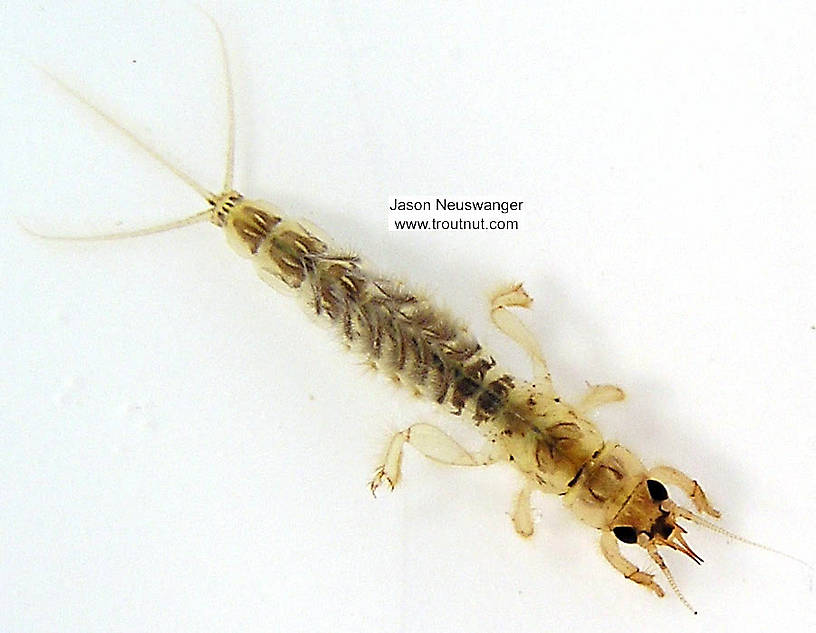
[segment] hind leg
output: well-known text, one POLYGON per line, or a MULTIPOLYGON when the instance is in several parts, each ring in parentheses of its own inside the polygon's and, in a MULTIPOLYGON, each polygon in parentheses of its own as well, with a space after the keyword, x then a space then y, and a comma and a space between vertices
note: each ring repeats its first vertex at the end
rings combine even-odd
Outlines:
POLYGON ((393 491, 401 477, 401 463, 404 445, 408 443, 428 458, 445 465, 462 466, 485 466, 502 458, 498 451, 472 454, 439 428, 425 423, 419 423, 395 434, 389 443, 383 463, 376 471, 369 485, 373 495, 379 486, 386 482, 393 491))
POLYGON ((532 299, 524 289, 522 284, 518 283, 505 288, 496 293, 491 300, 491 319, 497 328, 524 349, 532 361, 535 387, 547 394, 554 393, 550 373, 537 341, 529 330, 516 315, 507 309, 512 307, 529 308, 532 304, 532 299))
POLYGON ((602 534, 600 542, 601 548, 604 555, 608 562, 626 578, 632 581, 642 585, 652 591, 659 597, 664 597, 664 592, 660 585, 654 581, 654 576, 641 570, 621 554, 617 539, 612 532, 607 531, 602 534))

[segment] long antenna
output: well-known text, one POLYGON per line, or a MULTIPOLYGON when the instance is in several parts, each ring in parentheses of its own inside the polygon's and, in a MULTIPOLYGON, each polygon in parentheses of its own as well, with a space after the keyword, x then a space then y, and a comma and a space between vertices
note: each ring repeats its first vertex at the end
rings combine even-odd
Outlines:
POLYGON ((657 551, 653 548, 647 548, 647 551, 652 559, 655 561, 665 576, 671 588, 678 598, 693 614, 697 615, 697 612, 691 605, 681 592, 668 567, 663 559, 657 551))
POLYGON ((684 508, 677 506, 676 510, 678 515, 696 524, 727 537, 735 540, 776 554, 792 560, 812 570, 813 568, 810 564, 803 560, 785 552, 745 538, 714 524, 684 508))

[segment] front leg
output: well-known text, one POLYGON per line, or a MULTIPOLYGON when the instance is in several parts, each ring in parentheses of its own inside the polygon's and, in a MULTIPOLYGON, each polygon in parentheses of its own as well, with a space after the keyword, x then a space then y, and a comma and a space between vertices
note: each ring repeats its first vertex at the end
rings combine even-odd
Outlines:
POLYGON ((716 518, 720 517, 721 513, 714 508, 708 500, 705 494, 697 481, 692 479, 684 473, 672 467, 666 466, 660 466, 652 469, 648 472, 648 477, 659 481, 663 483, 676 486, 680 488, 692 502, 698 512, 705 513, 716 518))
POLYGON ((642 571, 621 554, 617 539, 611 531, 604 531, 601 537, 600 544, 603 553, 608 562, 628 579, 640 584, 653 591, 659 597, 664 597, 664 592, 660 585, 654 581, 654 575, 642 571))

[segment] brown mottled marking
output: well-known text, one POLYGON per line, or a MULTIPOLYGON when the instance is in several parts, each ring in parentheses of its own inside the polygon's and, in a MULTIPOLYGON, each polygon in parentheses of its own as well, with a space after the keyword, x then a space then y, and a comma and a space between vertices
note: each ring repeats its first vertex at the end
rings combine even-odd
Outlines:
POLYGON ((477 401, 477 412, 475 417, 482 420, 487 419, 495 415, 502 407, 506 401, 510 392, 514 385, 512 377, 507 374, 504 375, 488 384, 486 388, 482 390, 477 401))

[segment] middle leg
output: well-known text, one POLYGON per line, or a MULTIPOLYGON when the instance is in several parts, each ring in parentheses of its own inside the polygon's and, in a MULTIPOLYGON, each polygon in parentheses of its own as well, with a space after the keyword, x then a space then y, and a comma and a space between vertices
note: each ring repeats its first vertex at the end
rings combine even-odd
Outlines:
POLYGON ((605 384, 603 385, 588 385, 588 389, 579 403, 576 408, 578 412, 584 415, 592 412, 601 406, 607 404, 621 401, 625 399, 625 393, 621 388, 614 385, 605 384))

